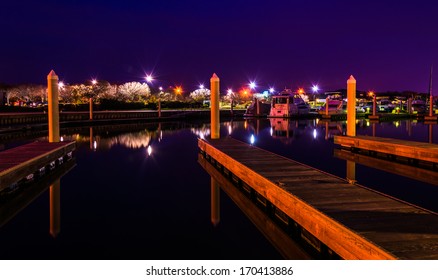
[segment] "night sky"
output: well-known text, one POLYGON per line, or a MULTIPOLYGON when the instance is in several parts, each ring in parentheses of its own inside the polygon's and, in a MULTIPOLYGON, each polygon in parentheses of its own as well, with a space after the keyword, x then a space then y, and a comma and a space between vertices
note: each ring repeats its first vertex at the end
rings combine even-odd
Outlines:
POLYGON ((435 65, 434 78, 438 90, 438 2, 426 1, 291 1, 206 1, 172 1, 91 0, 25 1, 0 1, 0 83, 14 84, 21 83, 45 84, 47 75, 52 68, 66 83, 82 83, 93 78, 114 82, 143 81, 146 74, 151 73, 156 77, 155 85, 167 86, 181 84, 187 90, 193 90, 201 83, 207 85, 214 71, 221 79, 221 91, 230 87, 236 90, 253 79, 261 89, 273 86, 277 89, 303 87, 309 90, 312 84, 318 83, 323 92, 347 87, 346 81, 351 73, 356 77, 358 90, 391 91, 412 90, 422 92, 428 92, 430 66, 435 65))

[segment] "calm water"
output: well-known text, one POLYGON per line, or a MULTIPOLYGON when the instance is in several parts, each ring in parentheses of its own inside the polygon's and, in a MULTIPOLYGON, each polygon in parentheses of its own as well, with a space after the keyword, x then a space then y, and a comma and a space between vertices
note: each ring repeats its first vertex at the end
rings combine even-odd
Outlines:
MULTIPOLYGON (((216 227, 211 223, 210 196, 210 177, 198 162, 197 138, 209 136, 209 126, 204 124, 166 123, 137 125, 129 124, 108 127, 76 128, 64 132, 63 139, 77 141, 76 166, 60 179, 61 219, 60 232, 54 239, 49 232, 49 192, 45 191, 0 228, 1 259, 242 259, 278 259, 282 257, 225 193, 220 194, 220 222, 216 227)), ((223 123, 221 133, 248 142, 251 135, 255 136, 255 145, 341 177, 346 178, 346 161, 333 156, 333 135, 345 133, 345 123, 317 123, 313 121, 289 121, 249 120, 223 123)), ((438 211, 438 189, 435 185, 415 180, 356 164, 356 178, 358 183, 434 211, 438 211)), ((374 135, 429 142, 429 126, 414 122, 401 121, 375 125, 374 135)), ((373 135, 373 126, 365 121, 359 121, 356 134, 373 135)), ((3 144, 7 148, 30 140, 18 138, 3 144)), ((433 131, 432 141, 438 140, 438 131, 433 131)), ((0 209, 3 216, 6 212, 0 209)))

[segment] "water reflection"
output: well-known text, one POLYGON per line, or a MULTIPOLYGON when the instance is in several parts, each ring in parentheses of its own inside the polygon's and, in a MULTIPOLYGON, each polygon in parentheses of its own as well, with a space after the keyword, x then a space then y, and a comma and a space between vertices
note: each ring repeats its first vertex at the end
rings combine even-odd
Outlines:
POLYGON ((211 221, 214 226, 218 225, 220 221, 220 188, 219 184, 216 180, 215 178, 211 177, 211 221))
POLYGON ((49 217, 49 232, 51 236, 56 237, 58 236, 61 230, 61 213, 60 209, 61 201, 61 178, 71 171, 76 165, 75 159, 71 159, 55 169, 50 173, 43 176, 30 183, 26 183, 10 193, 2 193, 0 196, 1 201, 0 208, 0 227, 4 226, 5 224, 23 210, 49 189, 49 206, 50 210, 49 217))
POLYGON ((57 237, 60 232, 61 215, 60 208, 61 199, 60 182, 60 178, 58 178, 50 185, 49 189, 50 197, 50 233, 53 237, 57 237))
MULTIPOLYGON (((422 167, 414 166, 406 159, 402 161, 398 162, 384 158, 375 157, 364 154, 354 153, 346 150, 338 149, 334 149, 334 155, 335 157, 346 161, 347 165, 347 179, 352 178, 355 173, 355 165, 353 168, 353 164, 358 164, 375 169, 381 170, 386 172, 413 179, 422 182, 438 186, 438 172, 433 170, 433 165, 424 163, 422 167)), ((381 181, 384 181, 383 177, 381 181)))
MULTIPOLYGON (((270 245, 254 248, 253 244, 265 244, 259 239, 260 234, 249 225, 240 226, 249 219, 242 216, 236 205, 242 210, 279 251, 291 248, 281 229, 262 211, 240 192, 230 195, 233 190, 238 191, 232 184, 229 189, 219 178, 215 179, 221 186, 212 188, 211 174, 204 171, 195 160, 198 152, 196 137, 210 135, 210 124, 188 123, 172 123, 127 124, 119 125, 69 128, 62 130, 64 139, 78 140, 78 167, 61 181, 63 187, 63 227, 70 234, 57 239, 57 247, 35 255, 39 248, 25 244, 20 247, 21 257, 38 258, 42 256, 52 258, 59 254, 67 258, 83 258, 83 251, 91 258, 173 258, 235 258, 239 259, 258 258, 265 259, 273 250, 270 245), (77 208, 69 207, 69 203, 82 206, 77 208), (175 228, 185 229, 175 233, 175 228), (83 234, 86 227, 90 234, 83 234), (223 190, 227 195, 219 194, 223 190)), ((438 188, 429 184, 438 184, 438 176, 429 169, 420 173, 411 166, 394 167, 390 162, 365 161, 360 154, 345 158, 333 157, 333 135, 344 134, 345 122, 305 120, 287 120, 279 124, 272 124, 270 119, 222 122, 221 136, 226 137, 230 136, 248 143, 252 134, 255 139, 254 145, 343 178, 348 177, 368 187, 429 209, 437 209, 438 188), (410 172, 420 174, 411 180, 404 177, 410 172), (353 164, 347 164, 345 159, 349 160, 353 164)), ((370 135, 428 142, 437 140, 437 128, 430 132, 429 126, 415 120, 394 122, 376 123, 364 121, 357 122, 357 135, 370 135)), ((19 245, 22 237, 17 235, 29 219, 34 219, 33 213, 23 213, 14 220, 13 227, 1 228, 3 240, 12 240, 19 245)), ((56 185, 53 194, 50 232, 55 235, 60 233, 60 204, 56 204, 56 185)), ((39 132, 30 136, 19 133, 16 137, 3 143, 7 149, 10 142, 14 144, 41 136, 39 132)), ((3 202, 0 208, 0 219, 20 204, 14 203, 13 207, 6 211, 3 202)), ((42 247, 50 244, 35 237, 42 247)), ((10 256, 12 250, 4 250, 2 256, 10 256)), ((285 258, 302 258, 291 256, 282 251, 285 258)), ((48 203, 44 202, 42 209, 46 212, 48 203)), ((37 236, 39 230, 33 230, 32 235, 37 236)), ((43 187, 48 188, 53 182, 43 187)))
POLYGON ((259 208, 246 196, 239 190, 222 174, 201 155, 199 155, 198 162, 211 177, 211 218, 213 225, 217 226, 220 220, 220 189, 222 189, 234 202, 248 218, 264 235, 285 259, 310 259, 309 254, 304 251, 286 232, 263 211, 259 208))

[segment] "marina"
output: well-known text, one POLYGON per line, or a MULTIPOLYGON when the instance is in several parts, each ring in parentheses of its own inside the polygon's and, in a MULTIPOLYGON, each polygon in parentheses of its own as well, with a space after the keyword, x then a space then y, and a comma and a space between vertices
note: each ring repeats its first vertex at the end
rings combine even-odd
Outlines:
MULTIPOLYGON (((229 177, 212 167, 210 162, 198 157, 197 137, 209 137, 210 129, 206 123, 165 122, 161 123, 148 122, 143 124, 123 123, 115 125, 88 127, 67 127, 60 129, 64 141, 75 141, 75 166, 60 179, 62 214, 62 225, 56 230, 47 231, 51 227, 37 222, 26 225, 29 219, 37 221, 50 203, 46 189, 42 189, 38 196, 19 203, 15 200, 9 201, 2 210, 6 217, 0 230, 0 239, 11 238, 23 226, 35 234, 33 240, 41 240, 44 235, 59 232, 56 238, 41 244, 47 248, 45 256, 82 256, 71 244, 73 236, 80 237, 83 243, 79 248, 87 251, 90 258, 119 258, 126 253, 124 243, 114 243, 112 253, 103 250, 108 242, 118 236, 131 235, 130 247, 150 248, 148 252, 141 250, 129 253, 133 257, 159 256, 166 258, 160 248, 168 248, 167 252, 175 258, 187 256, 225 259, 238 256, 245 258, 320 258, 325 259, 350 257, 338 253, 324 242, 319 241, 309 230, 300 226, 299 234, 283 210, 265 205, 272 205, 262 196, 247 196, 248 190, 236 188, 235 183, 227 181, 229 177), (211 187, 211 174, 220 184, 219 216, 212 216, 211 187), (168 208, 169 190, 178 193, 181 199, 170 199, 175 206, 168 208), (96 236, 88 240, 77 226, 88 228, 96 236), (187 229, 187 233, 177 238, 172 232, 175 226, 187 229), (176 239, 171 248, 166 245, 166 235, 176 239), (136 229, 135 233, 123 232, 123 227, 132 227, 136 229), (145 224, 160 225, 151 232, 145 224), (110 225, 115 222, 122 227, 117 229, 110 225), (112 208, 116 205, 124 205, 116 211, 112 208), (196 246, 199 242, 211 245, 207 246, 196 246), (62 252, 55 250, 56 246, 62 246, 62 252), (167 176, 169 168, 175 176, 167 176), (181 145, 192 148, 180 150, 181 145), (185 192, 180 188, 181 184, 185 185, 185 192), (194 175, 187 178, 187 171, 194 175), (155 240, 155 245, 150 243, 149 239, 155 240), (148 222, 139 224, 140 219, 148 222), (288 244, 287 249, 279 248, 288 244)), ((221 123, 220 130, 225 140, 231 136, 250 144, 249 136, 254 136, 253 150, 259 147, 281 155, 284 161, 291 159, 334 175, 349 191, 352 187, 347 178, 349 158, 333 156, 333 152, 337 146, 333 141, 333 135, 343 135, 346 122, 330 122, 310 120, 275 119, 235 120, 221 123)), ((354 172, 357 183, 403 201, 429 211, 437 211, 435 197, 437 189, 432 185, 434 180, 418 180, 413 176, 407 177, 375 169, 371 166, 357 162, 354 172)), ((373 134, 383 136, 404 134, 405 139, 428 142, 429 126, 413 121, 368 124, 360 119, 357 125, 359 135, 373 134)), ((27 143, 44 140, 39 131, 32 134, 2 134, 5 152, 27 143)), ((287 174, 277 167, 267 167, 264 172, 275 174, 278 182, 287 174)), ((2 258, 19 257, 11 250, 20 244, 8 243, 2 258)), ((27 242, 23 245, 33 250, 20 249, 21 255, 32 256, 37 247, 27 242)), ((392 250, 390 256, 396 258, 433 258, 432 255, 393 255, 392 250)), ((416 235, 425 237, 432 232, 419 229, 416 235)), ((367 195, 354 194, 354 199, 367 199, 367 195)), ((319 192, 323 198, 332 193, 328 190, 319 192)), ((402 232, 396 235, 391 231, 391 238, 402 238, 402 232)), ((404 166, 415 172, 421 166, 404 166)), ((351 249, 349 244, 335 239, 344 247, 351 249)), ((271 157, 262 157, 261 167, 271 157)), ((435 171, 428 169, 419 174, 428 174, 435 171)), ((370 214, 359 209, 354 214, 370 214)), ((343 190, 335 191, 344 198, 343 190)), ((314 197, 316 192, 312 191, 306 194, 314 197)))

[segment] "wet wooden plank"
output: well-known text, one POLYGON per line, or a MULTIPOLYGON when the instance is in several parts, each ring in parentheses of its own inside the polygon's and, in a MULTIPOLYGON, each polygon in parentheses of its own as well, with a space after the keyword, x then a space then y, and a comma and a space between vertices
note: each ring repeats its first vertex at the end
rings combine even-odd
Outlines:
POLYGON ((408 242, 403 246, 404 235, 407 241, 414 238, 411 234, 421 234, 421 240, 438 240, 438 216, 434 213, 429 212, 356 185, 349 184, 346 180, 328 174, 285 158, 257 148, 230 138, 207 142, 200 140, 198 144, 200 148, 263 196, 338 254, 342 257, 348 259, 386 259, 399 258, 403 259, 432 258, 438 255, 438 248, 432 244, 415 245, 408 242), (233 146, 233 152, 229 154, 227 148, 233 146), (398 242, 391 242, 394 238, 396 232, 398 242), (250 156, 245 152, 251 148, 250 156), (246 151, 239 153, 238 148, 246 151), (403 252, 399 256, 394 252, 403 252), (408 249, 412 247, 418 251, 408 249))
POLYGON ((430 162, 438 163, 438 145, 426 143, 379 137, 361 136, 340 136, 338 135, 334 137, 334 143, 346 147, 367 150, 415 159, 430 162))
POLYGON ((42 142, 34 142, 29 144, 28 144, 0 152, 0 191, 3 189, 20 180, 26 176, 35 172, 40 168, 48 165, 53 161, 64 156, 75 149, 75 142, 60 142, 56 143, 42 142))

